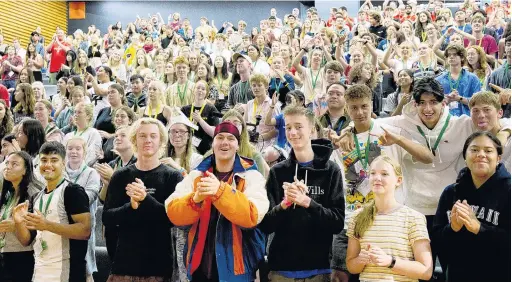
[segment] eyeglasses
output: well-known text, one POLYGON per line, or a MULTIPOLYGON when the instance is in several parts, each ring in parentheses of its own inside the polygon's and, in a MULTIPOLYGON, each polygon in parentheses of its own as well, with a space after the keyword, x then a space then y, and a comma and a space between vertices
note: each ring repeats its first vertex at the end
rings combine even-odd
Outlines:
POLYGON ((175 130, 171 130, 170 132, 172 136, 181 137, 189 133, 187 132, 189 131, 175 130))

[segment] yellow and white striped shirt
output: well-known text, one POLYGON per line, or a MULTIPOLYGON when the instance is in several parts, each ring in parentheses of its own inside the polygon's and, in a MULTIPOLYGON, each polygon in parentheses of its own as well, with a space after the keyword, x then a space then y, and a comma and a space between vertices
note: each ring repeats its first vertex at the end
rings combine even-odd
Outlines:
MULTIPOLYGON (((429 240, 429 237, 426 225, 426 219, 424 215, 406 206, 403 206, 388 214, 377 214, 372 224, 360 239, 354 237, 355 220, 358 214, 362 209, 356 211, 349 224, 347 232, 348 237, 358 240, 361 249, 367 249, 368 245, 376 245, 389 255, 393 255, 397 259, 414 261, 414 256, 412 246, 418 240, 429 240)), ((402 281, 406 282, 419 281, 416 279, 411 279, 402 275, 396 274, 390 268, 376 266, 372 264, 368 264, 363 270, 360 275, 360 281, 402 281)))

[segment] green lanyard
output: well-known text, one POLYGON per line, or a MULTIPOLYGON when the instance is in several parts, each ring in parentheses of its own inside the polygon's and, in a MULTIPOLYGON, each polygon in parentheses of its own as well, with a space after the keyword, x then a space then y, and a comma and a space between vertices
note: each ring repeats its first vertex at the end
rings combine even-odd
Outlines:
POLYGON ((451 91, 456 90, 457 90, 459 85, 462 78, 462 69, 457 79, 455 82, 452 82, 453 80, 449 71, 448 74, 448 78, 450 85, 450 87, 451 91))
POLYGON ((177 84, 177 89, 178 95, 182 103, 184 103, 185 95, 187 91, 188 83, 189 82, 188 79, 183 90, 182 92, 180 89, 179 84, 177 84))
MULTIPOLYGON (((86 129, 82 131, 79 135, 80 138, 86 130, 87 131, 89 127, 86 128, 86 129)), ((74 132, 74 136, 76 136, 78 131, 78 129, 74 132)))
POLYGON ((9 216, 10 211, 12 207, 12 205, 14 201, 14 194, 11 195, 9 192, 9 196, 7 198, 8 200, 1 218, 1 222, 2 221, 6 220, 9 216))
POLYGON ((281 80, 278 85, 277 82, 277 78, 275 78, 274 82, 275 90, 278 91, 279 91, 280 88, 282 84, 281 80))
POLYGON ((51 127, 49 123, 45 128, 44 132, 45 130, 45 135, 46 135, 54 129, 54 127, 51 127))
POLYGON ((81 171, 75 179, 73 183, 76 184, 78 180, 81 175, 85 170, 87 167, 88 166, 84 164, 82 169, 81 171))
POLYGON ((313 91, 316 88, 317 82, 321 69, 319 69, 317 73, 315 78, 313 80, 313 73, 311 68, 310 67, 310 72, 312 85, 313 91))
POLYGON ((370 134, 373 127, 373 122, 372 120, 368 134, 367 142, 365 146, 365 154, 364 159, 361 153, 361 151, 358 138, 357 139, 357 134, 353 134, 354 138, 354 142, 356 146, 356 150, 359 160, 360 160, 365 172, 367 171, 367 169, 369 162, 369 152, 370 144, 371 134, 370 134))
POLYGON ((507 60, 503 65, 504 71, 504 77, 510 77, 511 66, 509 64, 507 60))
POLYGON ((53 197, 55 191, 65 180, 66 179, 62 179, 56 187, 50 194, 45 206, 45 210, 43 212, 43 197, 44 195, 41 196, 39 203, 39 209, 43 214, 45 218, 47 215, 48 209, 53 197))
POLYGON ((424 138, 426 141, 426 145, 432 152, 435 157, 435 151, 436 151, 441 140, 446 130, 448 125, 451 118, 451 114, 448 114, 448 116, 439 134, 439 135, 432 148, 430 147, 430 143, 426 136, 424 132, 419 125, 417 128, 419 132, 424 138))
POLYGON ((222 91, 222 88, 224 80, 222 79, 220 79, 222 78, 218 76, 217 79, 219 90, 220 91, 222 91))

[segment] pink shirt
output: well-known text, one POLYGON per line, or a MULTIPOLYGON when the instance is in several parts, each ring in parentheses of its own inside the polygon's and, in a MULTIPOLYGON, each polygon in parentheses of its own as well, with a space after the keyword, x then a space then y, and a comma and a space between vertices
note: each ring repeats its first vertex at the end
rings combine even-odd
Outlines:
POLYGON ((260 133, 265 133, 269 131, 274 129, 274 126, 266 126, 264 123, 264 119, 268 111, 272 109, 270 108, 271 104, 271 100, 270 97, 266 96, 264 102, 256 107, 255 108, 254 99, 247 102, 246 111, 245 109, 244 118, 247 123, 255 124, 256 122, 255 117, 260 114, 262 118, 258 127, 257 131, 260 133))

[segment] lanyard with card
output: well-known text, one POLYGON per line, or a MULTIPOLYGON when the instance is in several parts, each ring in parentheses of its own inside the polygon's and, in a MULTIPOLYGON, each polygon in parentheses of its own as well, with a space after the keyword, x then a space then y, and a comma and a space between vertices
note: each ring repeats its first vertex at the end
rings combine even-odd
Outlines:
POLYGON ((433 147, 430 146, 430 143, 424 132, 419 125, 417 128, 420 134, 422 135, 426 142, 427 147, 431 150, 434 156, 436 155, 435 152, 436 151, 443 136, 446 130, 448 125, 451 118, 451 114, 448 114, 448 116, 435 142, 433 147))
POLYGON ((367 177, 369 161, 369 154, 371 138, 371 131, 373 127, 373 121, 372 121, 368 132, 368 136, 367 141, 365 145, 365 153, 364 157, 362 156, 361 151, 360 144, 356 134, 352 135, 354 136, 354 141, 358 158, 362 166, 362 168, 359 172, 360 178, 365 178, 367 177))

